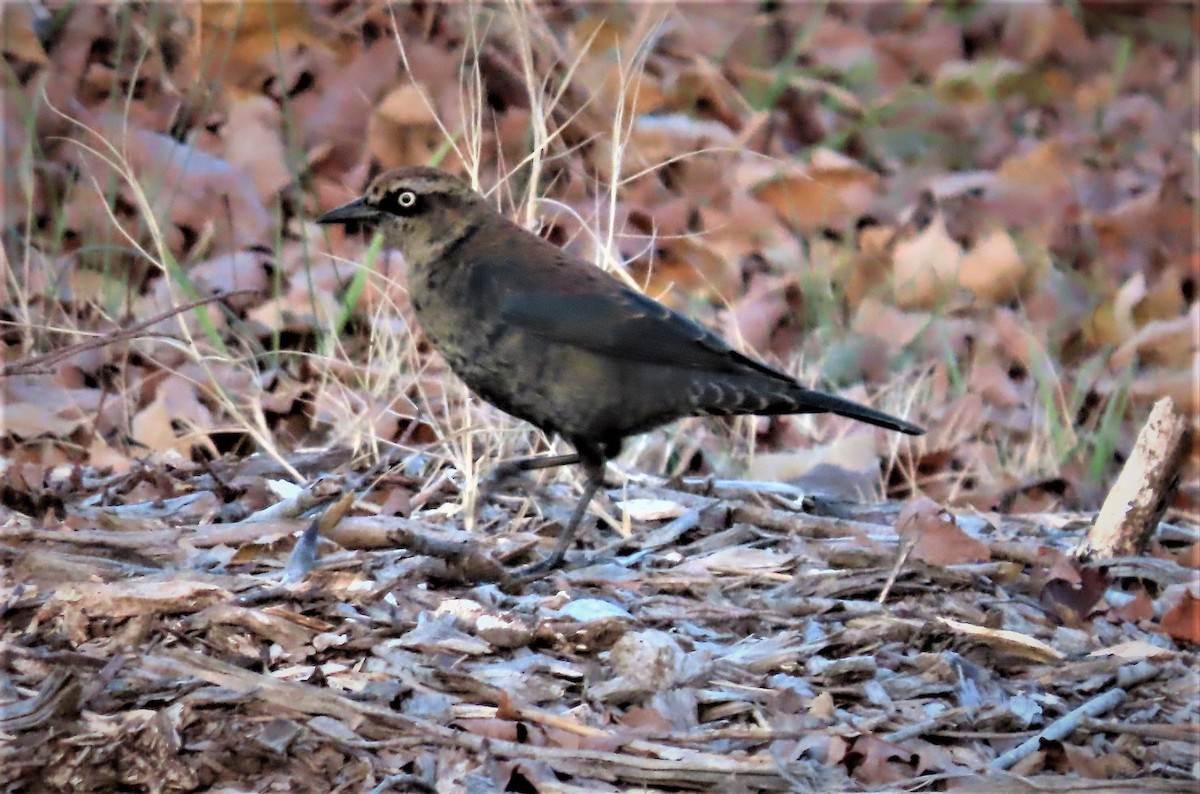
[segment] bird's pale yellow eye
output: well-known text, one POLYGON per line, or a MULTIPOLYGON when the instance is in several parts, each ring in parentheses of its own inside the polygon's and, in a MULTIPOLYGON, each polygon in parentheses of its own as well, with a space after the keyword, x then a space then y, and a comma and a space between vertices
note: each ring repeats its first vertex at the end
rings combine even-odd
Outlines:
POLYGON ((412 208, 417 202, 417 195, 412 191, 406 190, 399 193, 397 200, 398 205, 402 208, 412 208))

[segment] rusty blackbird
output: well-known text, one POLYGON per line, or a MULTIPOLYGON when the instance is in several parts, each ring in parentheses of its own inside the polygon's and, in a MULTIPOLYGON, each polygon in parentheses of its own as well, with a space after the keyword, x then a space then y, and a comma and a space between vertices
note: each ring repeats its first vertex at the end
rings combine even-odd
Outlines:
POLYGON ((430 167, 405 167, 376 176, 362 197, 318 217, 322 224, 356 223, 379 229, 385 245, 400 250, 407 263, 410 301, 425 334, 459 377, 477 394, 504 411, 570 442, 576 453, 517 459, 500 464, 492 480, 528 470, 581 463, 587 480, 581 498, 550 555, 526 572, 557 567, 601 482, 605 463, 619 453, 624 439, 684 416, 830 412, 903 433, 922 434, 922 428, 866 406, 802 386, 796 379, 737 351, 709 330, 509 220, 456 176, 430 167))

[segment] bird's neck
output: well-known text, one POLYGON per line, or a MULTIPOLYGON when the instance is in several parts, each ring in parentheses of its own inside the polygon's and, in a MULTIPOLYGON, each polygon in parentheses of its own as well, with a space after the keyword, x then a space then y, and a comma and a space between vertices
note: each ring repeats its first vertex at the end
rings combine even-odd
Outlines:
POLYGON ((459 255, 465 245, 479 232, 486 222, 486 218, 476 218, 472 219, 462 218, 437 239, 430 241, 429 249, 432 260, 445 264, 453 264, 464 258, 459 255))
POLYGON ((435 234, 427 235, 411 232, 401 234, 397 246, 404 254, 410 270, 421 271, 437 270, 448 271, 466 264, 465 258, 459 255, 463 246, 480 231, 481 227, 486 223, 485 219, 475 219, 461 218, 445 226, 438 226, 435 234))

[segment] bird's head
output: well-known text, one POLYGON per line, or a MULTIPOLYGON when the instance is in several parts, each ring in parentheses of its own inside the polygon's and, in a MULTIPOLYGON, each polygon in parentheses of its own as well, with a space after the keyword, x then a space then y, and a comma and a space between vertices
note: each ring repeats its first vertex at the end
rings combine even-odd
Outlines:
POLYGON ((455 176, 437 169, 425 167, 405 167, 384 172, 373 179, 361 197, 323 214, 316 219, 320 224, 340 224, 357 223, 381 231, 386 246, 400 250, 410 264, 421 264, 423 259, 443 249, 447 243, 456 239, 474 224, 496 212, 481 195, 455 176))

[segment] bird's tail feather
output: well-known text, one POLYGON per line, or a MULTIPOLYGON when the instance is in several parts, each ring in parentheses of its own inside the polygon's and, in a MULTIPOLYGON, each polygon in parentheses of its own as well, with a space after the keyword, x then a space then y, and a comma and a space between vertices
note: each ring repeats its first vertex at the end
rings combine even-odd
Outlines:
POLYGON ((795 397, 795 407, 792 412, 801 413, 811 413, 828 412, 865 422, 877 426, 913 435, 922 435, 925 431, 921 427, 867 406, 829 394, 813 390, 803 389, 795 397))
POLYGON ((722 415, 740 415, 744 414, 775 415, 830 412, 888 429, 914 435, 924 434, 924 430, 916 425, 867 406, 826 393, 804 388, 795 383, 780 384, 777 380, 767 382, 757 376, 751 379, 710 377, 698 378, 691 384, 688 400, 688 412, 722 415))

